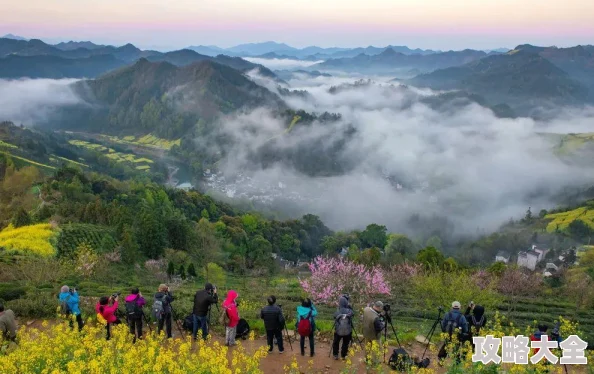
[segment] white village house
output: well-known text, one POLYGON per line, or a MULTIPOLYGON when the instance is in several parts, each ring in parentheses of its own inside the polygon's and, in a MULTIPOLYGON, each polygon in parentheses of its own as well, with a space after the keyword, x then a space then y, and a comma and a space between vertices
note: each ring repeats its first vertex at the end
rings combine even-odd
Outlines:
POLYGON ((498 252, 495 258, 495 262, 502 262, 506 264, 508 263, 510 259, 510 255, 507 253, 503 252, 499 251, 501 252, 498 252))
POLYGON ((518 266, 527 268, 533 271, 535 270, 538 263, 543 260, 546 254, 547 250, 537 248, 534 244, 531 249, 527 251, 523 251, 518 253, 517 264, 518 266))

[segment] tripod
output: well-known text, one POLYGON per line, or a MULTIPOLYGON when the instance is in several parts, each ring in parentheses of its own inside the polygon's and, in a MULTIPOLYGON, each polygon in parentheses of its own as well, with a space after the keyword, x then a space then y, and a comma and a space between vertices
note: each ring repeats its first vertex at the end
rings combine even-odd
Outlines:
POLYGON ((142 316, 146 324, 149 329, 149 330, 152 335, 152 328, 148 319, 145 313, 144 312, 143 310, 142 312, 142 316))
POLYGON ((287 340, 289 343, 291 350, 292 351, 293 351, 291 339, 289 335, 287 325, 286 327, 286 322, 282 324, 284 324, 284 329, 286 336, 287 340))
POLYGON ((427 343, 425 349, 421 358, 421 362, 425 357, 426 353, 431 341, 431 339, 435 332, 437 325, 440 324, 441 320, 441 314, 443 310, 441 306, 438 309, 438 315, 431 328, 426 338, 427 339, 427 343))
POLYGON ((170 309, 171 307, 172 318, 173 318, 178 329, 178 330, 185 341, 186 340, 187 340, 186 336, 184 335, 182 327, 172 306, 169 303, 170 309))
MULTIPOLYGON (((384 341, 387 342, 387 326, 388 324, 391 328, 393 332, 397 342, 399 348, 403 348, 400 342, 395 328, 392 323, 392 319, 389 311, 386 311, 385 318, 387 324, 384 328, 384 341)), ((384 362, 385 364, 386 355, 386 351, 384 348, 383 353, 384 362)))

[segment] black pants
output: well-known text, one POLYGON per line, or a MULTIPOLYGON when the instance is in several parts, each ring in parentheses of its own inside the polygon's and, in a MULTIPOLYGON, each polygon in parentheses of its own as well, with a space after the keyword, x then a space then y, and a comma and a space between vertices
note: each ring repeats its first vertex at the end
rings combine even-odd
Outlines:
POLYGON ((142 333, 143 335, 142 329, 143 325, 142 316, 136 316, 132 317, 128 317, 128 324, 130 331, 130 333, 134 335, 134 337, 133 341, 135 342, 137 338, 142 338, 142 333))
POLYGON ((167 338, 171 338, 172 336, 172 314, 170 313, 164 313, 160 320, 158 322, 158 328, 157 332, 159 335, 165 324, 165 330, 167 338))
MULTIPOLYGON (((80 314, 76 315, 76 319, 78 326, 78 330, 81 331, 84 325, 83 321, 82 316, 83 315, 80 314)), ((72 330, 74 328, 74 324, 72 318, 69 318, 69 325, 72 330)))
POLYGON ((113 325, 117 325, 121 323, 121 320, 118 318, 117 317, 115 321, 111 323, 107 323, 106 328, 106 340, 110 340, 111 336, 111 326, 113 325))
MULTIPOLYGON (((314 335, 313 330, 312 332, 309 336, 310 354, 312 357, 314 354, 314 335)), ((306 337, 305 336, 301 336, 300 338, 300 342, 301 354, 304 355, 305 355, 305 341, 306 337)))
POLYGON ((266 331, 267 335, 267 341, 269 348, 269 352, 273 351, 275 337, 278 345, 279 352, 283 352, 284 350, 282 332, 281 328, 276 330, 268 330, 266 331))
POLYGON ((338 358, 339 344, 342 339, 341 356, 344 359, 347 355, 349 347, 349 345, 352 339, 352 334, 350 334, 346 336, 339 336, 339 335, 335 333, 332 347, 333 351, 333 355, 338 358))

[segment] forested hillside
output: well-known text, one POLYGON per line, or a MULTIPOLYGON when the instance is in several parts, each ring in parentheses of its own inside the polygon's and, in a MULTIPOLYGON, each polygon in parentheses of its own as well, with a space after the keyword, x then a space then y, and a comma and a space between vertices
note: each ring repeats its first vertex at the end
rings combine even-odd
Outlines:
POLYGON ((167 62, 150 62, 144 58, 133 65, 110 73, 94 80, 76 82, 75 89, 85 100, 86 104, 62 108, 56 116, 56 122, 61 129, 71 129, 79 131, 99 132, 120 135, 144 135, 149 132, 168 139, 176 139, 183 135, 197 123, 210 122, 218 116, 236 110, 267 105, 277 108, 283 104, 278 97, 245 77, 241 72, 227 66, 210 61, 204 61, 180 67, 167 62))

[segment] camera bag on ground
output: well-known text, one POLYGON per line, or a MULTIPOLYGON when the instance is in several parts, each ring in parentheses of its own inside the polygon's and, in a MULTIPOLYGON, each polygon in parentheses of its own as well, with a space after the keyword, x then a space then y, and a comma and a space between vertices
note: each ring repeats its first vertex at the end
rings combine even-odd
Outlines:
POLYGON ((250 331, 250 327, 248 323, 245 319, 241 318, 238 323, 236 330, 236 338, 240 338, 244 340, 248 338, 250 331))
POLYGON ((406 371, 410 369, 410 367, 414 364, 413 361, 407 352, 402 348, 396 348, 393 352, 389 359, 388 364, 393 370, 402 371, 406 371))
POLYGON ((184 318, 182 325, 183 329, 187 330, 188 331, 192 331, 193 329, 193 318, 192 314, 191 314, 184 318))

